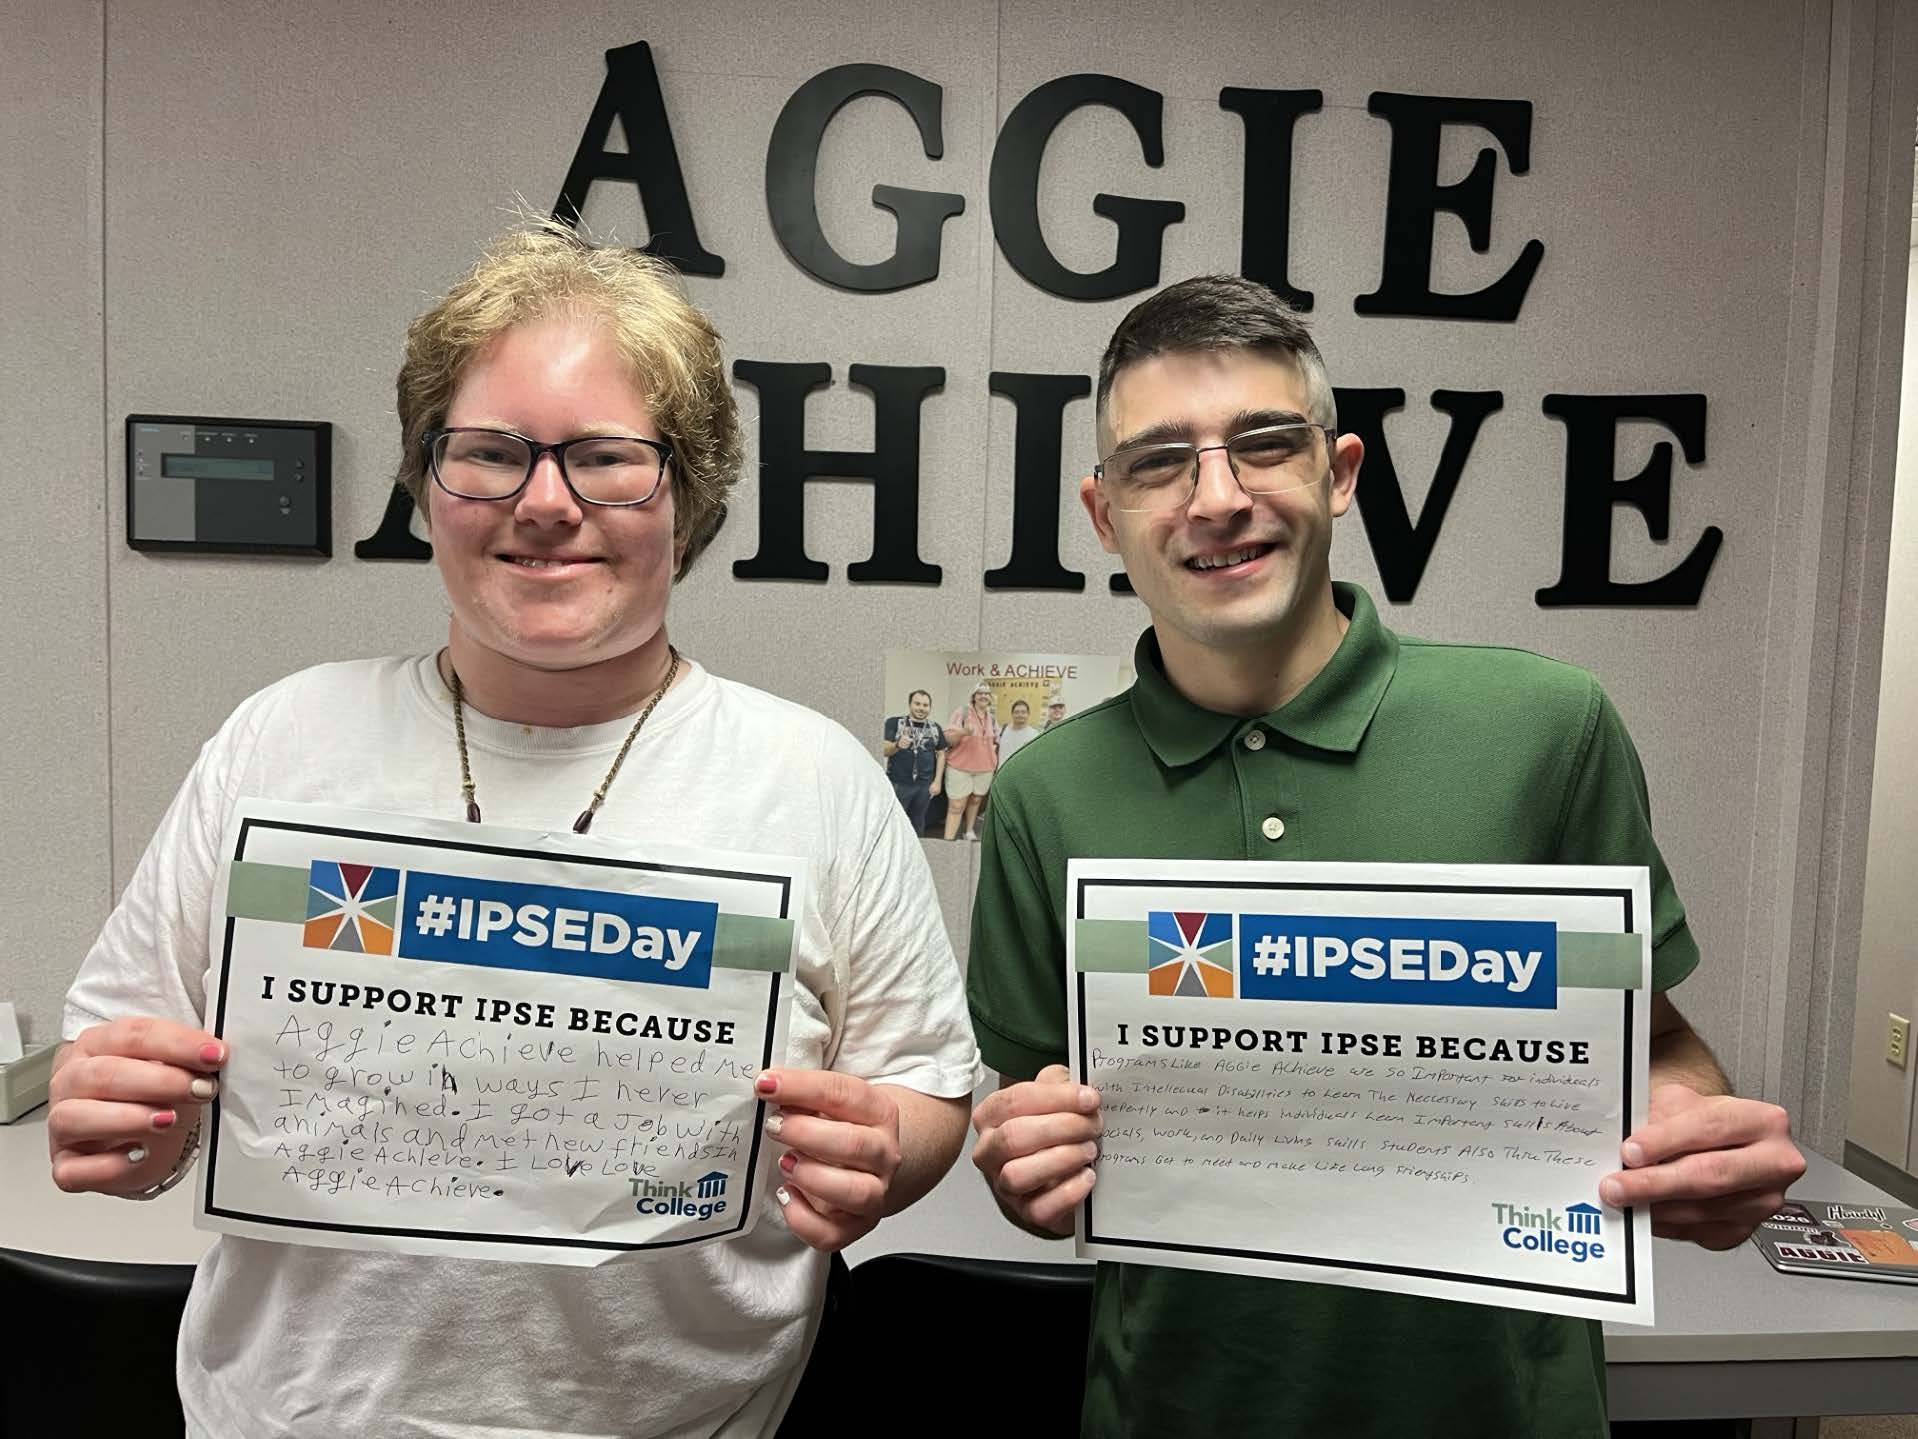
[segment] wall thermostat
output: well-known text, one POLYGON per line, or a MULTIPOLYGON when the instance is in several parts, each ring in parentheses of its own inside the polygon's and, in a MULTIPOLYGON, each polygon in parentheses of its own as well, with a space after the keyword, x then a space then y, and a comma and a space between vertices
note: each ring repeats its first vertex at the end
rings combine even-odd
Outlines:
POLYGON ((147 415, 134 414, 126 419, 127 544, 139 550, 331 556, 330 459, 330 423, 147 415))

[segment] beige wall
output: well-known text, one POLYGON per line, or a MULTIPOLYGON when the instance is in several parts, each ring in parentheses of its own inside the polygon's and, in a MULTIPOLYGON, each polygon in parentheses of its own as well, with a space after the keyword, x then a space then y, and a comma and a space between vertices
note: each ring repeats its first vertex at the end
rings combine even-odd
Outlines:
POLYGON ((102 17, 100 3, 8 6, 0 32, 0 192, 12 198, 0 211, 0 465, 5 514, 0 533, 0 674, 5 676, 5 742, 0 751, 0 995, 16 1003, 29 1041, 58 1038, 61 973, 70 972, 99 927, 113 896, 108 647, 112 610, 106 563, 111 544, 105 438, 102 285, 102 17))
MULTIPOLYGON (((848 363, 943 364, 948 379, 923 407, 921 551, 947 572, 939 588, 849 585, 844 568, 870 549, 870 491, 856 483, 812 487, 809 550, 834 568, 826 585, 743 583, 729 567, 756 547, 755 488, 673 602, 675 639, 718 671, 802 700, 864 734, 883 707, 882 652, 892 647, 1128 654, 1143 612, 1104 588, 1111 568, 1062 485, 1063 559, 1091 577, 1085 594, 985 593, 978 580, 1009 545, 1013 406, 986 389, 994 368, 1087 374, 1127 300, 1079 305, 1034 290, 997 253, 985 181, 999 122, 1037 83, 1080 70, 1111 72, 1164 92, 1167 165, 1152 170, 1112 111, 1076 113, 1056 134, 1041 189, 1044 226, 1065 262, 1092 269, 1110 258, 1114 231, 1090 209, 1098 191, 1182 200, 1188 217, 1167 234, 1163 279, 1238 265, 1242 126, 1216 104, 1222 85, 1322 87, 1296 143, 1293 278, 1318 294, 1314 319, 1337 384, 1407 389, 1390 441, 1415 510, 1445 435, 1431 390, 1500 388, 1506 404, 1485 424, 1415 603, 1385 607, 1389 624, 1420 634, 1525 645, 1591 666, 1613 694, 1644 754, 1663 844, 1708 958, 1678 997, 1746 1089, 1790 1101, 1816 1143, 1842 1138, 1883 584, 1892 402, 1910 174, 1897 168, 1918 94, 1913 2, 1573 6, 1219 3, 1198 27, 1177 7, 1053 0, 798 7, 743 0, 641 10, 608 0, 436 5, 351 0, 320 7, 117 2, 7 8, 0 57, 5 176, 0 476, 7 499, 4 653, 10 686, 0 973, 35 1036, 53 1036, 63 987, 202 739, 247 692, 302 664, 435 645, 446 614, 430 567, 357 562, 350 545, 376 528, 396 445, 390 390, 403 324, 505 224, 515 197, 551 204, 603 78, 603 50, 645 39, 654 49, 701 233, 728 273, 691 284, 738 358, 831 362, 836 380, 807 413, 815 447, 869 446, 871 401, 845 383, 848 363), (327 562, 155 556, 124 547, 122 420, 129 411, 330 419, 335 425, 335 556, 327 562), (1365 106, 1380 89, 1532 100, 1532 172, 1499 171, 1491 253, 1472 253, 1456 220, 1438 220, 1436 283, 1460 291, 1489 282, 1533 236, 1548 250, 1521 317, 1510 326, 1357 316, 1351 300, 1377 283, 1390 132, 1365 106), (1633 511, 1618 511, 1615 575, 1640 580, 1669 569, 1709 523, 1728 537, 1697 609, 1544 611, 1532 595, 1558 575, 1565 434, 1540 408, 1548 392, 1694 391, 1710 397, 1707 462, 1677 469, 1670 545, 1653 545, 1633 511), (778 247, 766 215, 763 165, 771 124, 798 83, 853 59, 898 65, 944 87, 945 157, 927 161, 903 111, 872 99, 841 112, 820 157, 819 202, 828 234, 857 260, 886 254, 893 222, 869 203, 874 182, 963 192, 936 282, 890 296, 850 296, 806 277, 778 247), (1893 217, 1899 286, 1884 282, 1893 217)), ((968 847, 929 847, 961 948, 973 860, 968 847)), ((600 186, 586 219, 631 238, 644 230, 630 191, 600 186)), ((1336 570, 1379 591, 1356 517, 1334 542, 1336 570)), ((1091 462, 1090 405, 1066 411, 1067 469, 1091 462)), ((1634 473, 1663 435, 1644 428, 1621 442, 1620 473, 1634 473)), ((1446 178, 1463 176, 1486 137, 1450 137, 1446 178)))
MULTIPOLYGON (((1918 735, 1918 657, 1911 640, 1918 631, 1918 306, 1907 305, 1901 429, 1891 532, 1878 731, 1864 911, 1858 970, 1857 1015, 1850 1086, 1849 1140, 1896 1166, 1910 1170, 1918 1150, 1918 1112, 1914 1112, 1914 1066, 1894 1067, 1883 1058, 1889 1012, 1918 1021, 1918 860, 1918 735)), ((1914 206, 1910 277, 1913 295, 1918 295, 1918 207, 1914 206)))

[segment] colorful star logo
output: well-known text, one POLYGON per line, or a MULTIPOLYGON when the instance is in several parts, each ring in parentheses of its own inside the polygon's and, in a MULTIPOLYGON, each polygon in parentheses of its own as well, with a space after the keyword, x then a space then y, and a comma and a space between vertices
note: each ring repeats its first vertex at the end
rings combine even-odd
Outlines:
POLYGON ((1156 911, 1148 914, 1148 932, 1150 941, 1149 992, 1154 995, 1229 998, 1236 994, 1233 965, 1233 918, 1230 914, 1156 911))
POLYGON ((308 915, 304 928, 305 947, 388 955, 393 953, 400 870, 366 865, 314 860, 309 871, 308 915))

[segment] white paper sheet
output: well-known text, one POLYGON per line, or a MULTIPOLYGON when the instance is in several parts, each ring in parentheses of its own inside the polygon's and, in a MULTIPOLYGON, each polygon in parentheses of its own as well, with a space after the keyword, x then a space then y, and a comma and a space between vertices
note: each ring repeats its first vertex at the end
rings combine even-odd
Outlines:
POLYGON ((1074 861, 1069 868, 1067 973, 1074 1075, 1100 1089, 1106 1126, 1094 1189, 1078 1215, 1078 1252, 1086 1257, 1306 1280, 1634 1323, 1653 1322, 1650 1215, 1601 1205, 1598 1180, 1620 1167, 1619 1144, 1645 1116, 1650 986, 1649 879, 1644 868, 1074 861))
POLYGON ((768 1159, 752 1077, 785 1059, 794 936, 806 880, 801 860, 678 850, 636 854, 588 839, 290 804, 246 803, 217 901, 229 918, 215 952, 209 1024, 232 1048, 214 1105, 195 1219, 199 1227, 291 1243, 590 1266, 633 1251, 715 1242, 752 1228, 768 1159))

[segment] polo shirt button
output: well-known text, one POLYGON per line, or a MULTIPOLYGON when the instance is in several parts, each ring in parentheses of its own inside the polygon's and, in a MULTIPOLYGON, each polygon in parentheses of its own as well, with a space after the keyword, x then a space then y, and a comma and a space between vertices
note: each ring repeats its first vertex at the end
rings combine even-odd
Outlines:
POLYGON ((1255 727, 1247 732, 1244 737, 1243 742, 1248 749, 1254 751, 1260 750, 1264 747, 1266 740, 1262 730, 1255 727))
POLYGON ((1261 830, 1265 837, 1271 841, 1279 841, 1283 836, 1286 828, 1282 819, 1276 815, 1268 816, 1262 823, 1261 830))

